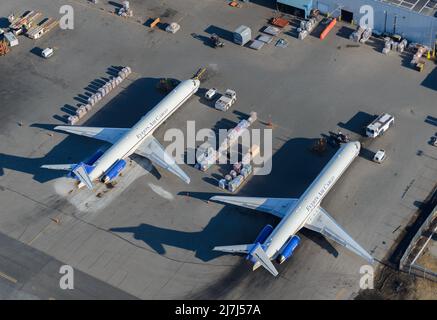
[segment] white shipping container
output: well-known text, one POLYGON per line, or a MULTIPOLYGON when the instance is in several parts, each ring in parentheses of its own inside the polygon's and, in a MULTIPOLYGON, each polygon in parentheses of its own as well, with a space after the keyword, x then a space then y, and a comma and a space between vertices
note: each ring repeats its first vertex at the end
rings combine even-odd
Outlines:
POLYGON ((218 184, 221 189, 226 189, 227 183, 226 179, 220 179, 218 184))
POLYGON ((75 124, 79 121, 79 117, 75 116, 69 116, 68 118, 68 122, 70 125, 74 125, 75 124))
POLYGON ((228 187, 229 191, 234 192, 235 192, 242 183, 244 179, 243 176, 239 175, 228 184, 228 187))
POLYGON ((80 120, 85 114, 86 113, 82 110, 81 109, 77 109, 76 111, 76 115, 80 120))
POLYGON ((229 174, 230 174, 232 178, 236 178, 238 174, 237 173, 235 170, 231 170, 229 174))

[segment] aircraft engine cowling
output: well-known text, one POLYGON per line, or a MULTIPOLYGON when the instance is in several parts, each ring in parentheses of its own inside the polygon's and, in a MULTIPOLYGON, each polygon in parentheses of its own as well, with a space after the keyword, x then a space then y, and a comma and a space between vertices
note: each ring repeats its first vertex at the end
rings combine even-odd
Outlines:
POLYGON ((299 244, 300 243, 300 239, 297 235, 293 235, 287 243, 283 248, 281 252, 278 256, 277 258, 277 262, 280 264, 282 263, 290 257, 291 257, 294 251, 299 244))
POLYGON ((263 243, 266 241, 268 236, 272 233, 273 229, 274 228, 270 225, 266 225, 261 231, 258 235, 254 243, 257 243, 258 242, 262 244, 263 243))
POLYGON ((111 181, 119 175, 122 170, 126 167, 126 161, 122 159, 121 159, 117 161, 107 170, 107 171, 103 177, 102 181, 105 183, 107 183, 111 181))
MULTIPOLYGON (((255 244, 259 243, 262 244, 266 241, 268 237, 272 232, 273 231, 273 227, 270 225, 266 225, 261 231, 258 235, 254 243, 255 244)), ((256 261, 252 259, 251 255, 249 253, 246 258, 247 260, 251 260, 252 262, 256 262, 256 261)))

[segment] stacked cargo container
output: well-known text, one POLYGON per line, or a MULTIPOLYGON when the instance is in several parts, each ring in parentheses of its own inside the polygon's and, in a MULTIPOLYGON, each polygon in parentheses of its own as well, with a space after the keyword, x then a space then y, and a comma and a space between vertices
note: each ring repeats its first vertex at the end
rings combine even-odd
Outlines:
POLYGON ((95 105, 100 101, 108 94, 125 80, 132 72, 131 67, 123 67, 118 73, 117 77, 110 77, 109 81, 105 83, 102 87, 98 89, 96 93, 89 96, 87 100, 87 104, 79 106, 77 110, 76 109, 76 114, 68 117, 68 124, 72 125, 76 124, 79 120, 85 116, 87 112, 91 111, 94 105, 95 105))

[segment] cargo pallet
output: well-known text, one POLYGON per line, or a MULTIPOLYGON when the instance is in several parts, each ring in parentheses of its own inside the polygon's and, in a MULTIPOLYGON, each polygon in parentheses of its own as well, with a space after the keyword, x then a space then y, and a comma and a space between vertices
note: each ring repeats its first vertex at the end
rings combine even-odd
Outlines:
POLYGON ((27 35, 29 38, 34 39, 38 39, 51 30, 60 23, 59 22, 59 21, 52 18, 48 18, 44 23, 28 30, 27 35))
POLYGON ((19 34, 23 31, 23 27, 28 30, 33 26, 35 22, 42 14, 41 12, 29 11, 20 17, 13 20, 10 25, 10 28, 15 35, 19 34))

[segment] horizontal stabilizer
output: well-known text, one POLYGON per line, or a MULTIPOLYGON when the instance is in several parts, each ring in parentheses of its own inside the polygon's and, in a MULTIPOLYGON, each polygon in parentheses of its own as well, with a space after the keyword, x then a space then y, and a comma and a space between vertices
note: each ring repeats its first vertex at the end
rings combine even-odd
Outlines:
POLYGON ((320 233, 326 237, 334 241, 350 250, 356 254, 366 259, 369 263, 373 263, 374 261, 373 257, 363 248, 341 227, 337 223, 323 208, 319 207, 316 215, 306 222, 305 227, 309 229, 320 233))
POLYGON ((256 210, 272 214, 280 218, 282 218, 289 212, 294 208, 298 200, 294 198, 273 198, 251 197, 244 197, 222 196, 215 196, 209 199, 215 201, 222 202, 238 206, 256 210))
POLYGON ((41 168, 49 169, 54 170, 63 170, 70 171, 77 165, 75 164, 55 164, 53 165, 42 165, 41 168))
POLYGON ((230 253, 248 253, 253 244, 244 244, 242 245, 223 246, 218 246, 213 248, 214 251, 220 251, 230 253))
POLYGON ((131 129, 123 128, 114 128, 94 127, 72 126, 56 126, 54 129, 63 131, 74 134, 88 137, 108 142, 113 144, 120 139, 122 135, 123 135, 131 129))
POLYGON ((278 272, 275 268, 267 255, 263 249, 260 243, 255 244, 246 244, 240 245, 224 246, 214 247, 214 251, 220 251, 230 253, 242 253, 247 254, 252 257, 256 260, 253 270, 254 270, 261 265, 272 274, 277 277, 278 272))

